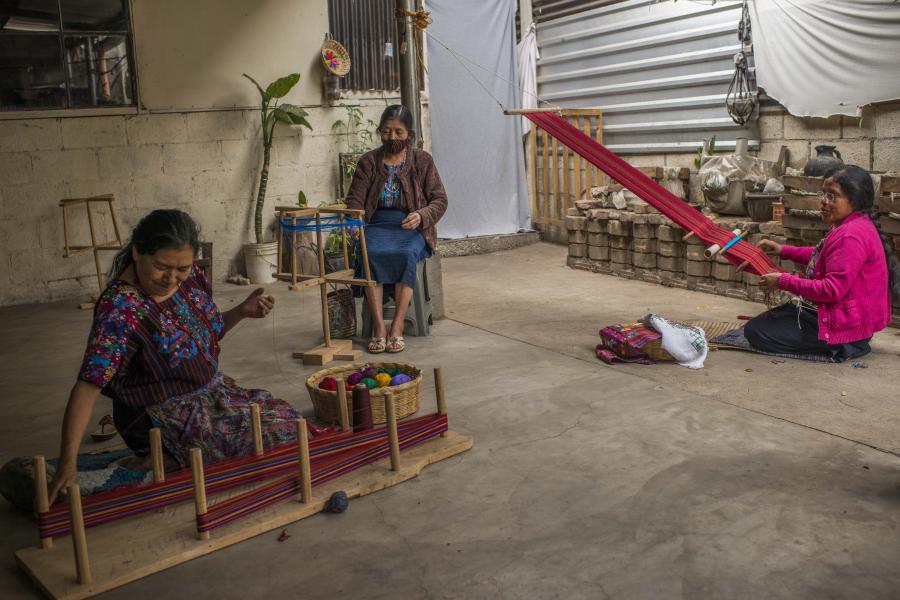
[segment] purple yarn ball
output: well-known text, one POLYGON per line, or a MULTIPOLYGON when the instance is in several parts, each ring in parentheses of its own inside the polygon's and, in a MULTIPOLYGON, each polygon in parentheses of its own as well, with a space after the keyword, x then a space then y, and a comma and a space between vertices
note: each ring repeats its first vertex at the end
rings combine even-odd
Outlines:
POLYGON ((391 385, 394 386, 403 384, 412 381, 411 377, 403 373, 396 374, 391 380, 391 385))
POLYGON ((373 367, 369 366, 362 370, 362 378, 370 378, 374 379, 377 374, 377 370, 373 367))
POLYGON ((362 373, 358 372, 353 372, 348 376, 346 380, 349 385, 354 386, 360 382, 363 378, 362 373))

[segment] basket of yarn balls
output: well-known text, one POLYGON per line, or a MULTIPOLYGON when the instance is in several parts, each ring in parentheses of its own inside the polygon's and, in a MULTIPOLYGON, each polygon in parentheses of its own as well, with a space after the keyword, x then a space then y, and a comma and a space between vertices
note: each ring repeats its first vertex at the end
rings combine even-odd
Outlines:
POLYGON ((309 376, 305 382, 313 404, 316 418, 326 422, 340 422, 337 387, 340 380, 344 381, 349 414, 352 422, 352 391, 355 386, 361 384, 369 388, 373 423, 384 423, 386 419, 384 404, 384 397, 388 391, 393 395, 396 415, 398 419, 414 414, 419 409, 419 391, 422 378, 422 371, 413 365, 398 363, 371 363, 343 365, 321 370, 309 376))

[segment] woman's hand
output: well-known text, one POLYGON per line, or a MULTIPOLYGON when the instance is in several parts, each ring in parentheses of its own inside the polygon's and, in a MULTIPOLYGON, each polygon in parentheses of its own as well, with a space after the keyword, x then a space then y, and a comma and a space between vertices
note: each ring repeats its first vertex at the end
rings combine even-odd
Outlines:
POLYGON ((761 275, 758 284, 760 287, 767 291, 773 291, 778 289, 778 284, 781 274, 774 272, 772 273, 768 273, 764 275, 761 275))
POLYGON ((771 240, 764 239, 759 242, 759 247, 764 251, 768 253, 773 254, 780 256, 782 251, 782 245, 775 242, 771 240))
POLYGON ((275 300, 273 296, 264 295, 264 288, 258 288, 247 297, 241 304, 236 307, 239 315, 243 318, 265 318, 274 306, 275 300))
POLYGON ((401 224, 401 227, 405 229, 417 229, 421 225, 422 221, 421 215, 417 212, 410 212, 401 224))
POLYGON ((58 467, 48 487, 49 499, 49 504, 52 505, 62 491, 66 490, 69 485, 75 483, 77 470, 76 461, 68 459, 64 460, 60 457, 58 467))

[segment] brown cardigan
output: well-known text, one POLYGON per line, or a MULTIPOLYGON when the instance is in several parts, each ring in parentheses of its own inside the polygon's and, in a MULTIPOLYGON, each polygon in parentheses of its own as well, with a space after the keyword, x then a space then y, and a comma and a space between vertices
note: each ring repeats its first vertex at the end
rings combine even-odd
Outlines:
MULTIPOLYGON (((424 238, 431 250, 435 251, 437 239, 436 224, 447 209, 447 196, 432 157, 426 151, 414 148, 408 148, 407 157, 402 167, 398 172, 401 188, 403 205, 411 212, 418 212, 422 220, 420 227, 424 238)), ((369 221, 377 208, 380 192, 388 178, 387 169, 383 166, 384 152, 380 147, 363 155, 358 162, 346 199, 346 204, 348 208, 365 210, 365 221, 369 221)))

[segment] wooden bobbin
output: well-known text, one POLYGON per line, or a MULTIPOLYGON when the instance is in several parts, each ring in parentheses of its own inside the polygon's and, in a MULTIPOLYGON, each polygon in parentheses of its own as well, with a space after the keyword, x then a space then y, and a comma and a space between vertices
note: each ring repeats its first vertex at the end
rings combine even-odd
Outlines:
POLYGON ((161 432, 159 428, 151 428, 149 431, 150 455, 154 482, 159 483, 165 481, 165 474, 161 440, 161 432))
POLYGON ((687 241, 696 235, 696 233, 692 231, 691 231, 686 234, 686 235, 682 237, 682 241, 685 242, 687 241))
POLYGON ((341 429, 343 432, 347 432, 351 431, 352 427, 349 416, 346 391, 346 384, 344 378, 337 378, 337 395, 339 407, 339 413, 341 429))
POLYGON ((77 484, 70 484, 67 489, 71 526, 71 532, 75 557, 77 577, 80 584, 89 584, 92 580, 90 564, 88 553, 82 508, 80 489, 77 484))
MULTIPOLYGON (((192 448, 190 451, 190 457, 193 483, 195 506, 195 511, 197 516, 203 515, 208 511, 205 484, 205 480, 202 453, 201 448, 192 448)), ((210 538, 210 531, 198 531, 198 539, 207 540, 210 538)))
POLYGON ((251 412, 252 432, 254 447, 254 453, 258 456, 262 455, 264 451, 262 434, 260 408, 259 404, 251 404, 251 412))
MULTIPOLYGON (((38 514, 47 512, 49 509, 49 498, 47 482, 45 457, 42 455, 36 455, 34 459, 35 491, 35 509, 38 514)), ((41 548, 48 549, 53 547, 53 541, 52 537, 40 538, 41 548)))
POLYGON ((395 409, 393 395, 390 391, 386 391, 384 398, 384 402, 386 415, 386 426, 388 434, 390 448, 391 470, 398 471, 401 465, 400 456, 400 450, 395 409))
MULTIPOLYGON (((445 395, 442 372, 440 367, 434 368, 435 389, 437 405, 437 413, 442 416, 447 414, 445 395)), ((440 433, 441 437, 447 437, 447 431, 440 433)))
POLYGON ((749 266, 750 262, 749 260, 745 260, 737 267, 736 268, 736 272, 740 272, 742 271, 749 266))
POLYGON ((306 504, 312 502, 312 488, 310 459, 307 424, 305 418, 301 418, 296 420, 300 475, 300 501, 306 504))

